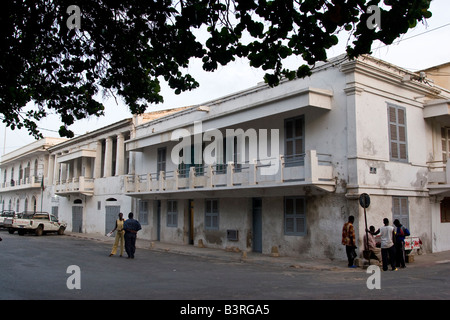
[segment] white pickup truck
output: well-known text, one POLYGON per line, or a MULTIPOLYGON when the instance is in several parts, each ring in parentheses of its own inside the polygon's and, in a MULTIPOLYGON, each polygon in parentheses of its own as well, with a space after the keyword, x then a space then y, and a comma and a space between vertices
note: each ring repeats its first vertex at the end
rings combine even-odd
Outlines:
POLYGON ((14 217, 15 216, 15 212, 12 210, 5 210, 1 212, 0 213, 0 228, 4 227, 4 220, 8 218, 14 217))
POLYGON ((19 235, 23 235, 26 233, 33 233, 39 236, 45 233, 55 232, 60 235, 64 234, 67 225, 63 222, 59 222, 57 218, 54 215, 44 212, 25 213, 27 212, 16 215, 16 217, 8 218, 4 219, 4 227, 8 228, 9 233, 12 234, 17 230, 19 235))

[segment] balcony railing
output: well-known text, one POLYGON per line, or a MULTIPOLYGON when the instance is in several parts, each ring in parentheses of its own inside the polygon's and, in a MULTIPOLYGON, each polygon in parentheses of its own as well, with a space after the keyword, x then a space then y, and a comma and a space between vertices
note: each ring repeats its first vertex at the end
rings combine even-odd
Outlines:
POLYGON ((89 195, 93 195, 94 191, 94 178, 88 178, 83 176, 79 176, 81 177, 69 179, 65 181, 57 181, 55 187, 55 193, 62 195, 66 194, 70 194, 79 193, 89 195))
POLYGON ((334 187, 335 183, 331 161, 331 154, 319 154, 313 149, 304 154, 291 157, 280 156, 276 158, 259 160, 249 163, 238 164, 230 163, 226 165, 213 165, 201 166, 197 165, 189 167, 183 166, 179 169, 174 171, 162 171, 158 173, 151 173, 125 176, 125 193, 175 192, 179 190, 230 188, 237 186, 249 187, 256 186, 277 186, 291 182, 307 185, 316 184, 321 184, 334 187))
POLYGON ((448 184, 450 181, 450 172, 449 168, 450 164, 450 161, 431 161, 427 163, 428 165, 428 184, 448 184))
POLYGON ((432 161, 427 163, 428 165, 428 180, 427 187, 431 195, 436 195, 450 192, 450 161, 432 161))
POLYGON ((21 179, 14 180, 12 179, 8 181, 4 182, 1 183, 1 190, 4 191, 33 188, 40 188, 42 179, 41 177, 31 176, 30 177, 26 177, 21 179))

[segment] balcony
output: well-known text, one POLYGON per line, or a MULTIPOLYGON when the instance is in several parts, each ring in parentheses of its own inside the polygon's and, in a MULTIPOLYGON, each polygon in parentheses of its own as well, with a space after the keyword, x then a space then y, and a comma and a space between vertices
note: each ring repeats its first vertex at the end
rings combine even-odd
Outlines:
POLYGON ((428 163, 428 182, 427 186, 430 195, 435 195, 450 196, 450 161, 433 161, 428 163))
POLYGON ((77 195, 81 194, 91 196, 94 194, 94 178, 89 178, 82 176, 70 179, 62 182, 57 182, 55 186, 55 194, 62 196, 77 195))
POLYGON ((16 180, 12 180, 1 183, 1 192, 21 190, 27 189, 40 188, 42 179, 41 177, 32 176, 16 180))
MULTIPOLYGON (((298 186, 310 187, 309 192, 333 192, 335 188, 335 180, 333 174, 333 168, 331 164, 331 155, 325 154, 319 154, 314 150, 309 150, 305 154, 290 158, 283 156, 276 158, 261 160, 239 165, 232 163, 224 165, 193 166, 186 170, 162 171, 158 174, 152 173, 125 176, 125 190, 127 195, 131 196, 142 197, 146 195, 158 197, 169 197, 173 196, 189 198, 214 196, 217 191, 224 191, 229 196, 257 196, 270 188, 271 195, 286 194, 287 189, 298 186)), ((298 195, 299 189, 293 189, 298 195)))

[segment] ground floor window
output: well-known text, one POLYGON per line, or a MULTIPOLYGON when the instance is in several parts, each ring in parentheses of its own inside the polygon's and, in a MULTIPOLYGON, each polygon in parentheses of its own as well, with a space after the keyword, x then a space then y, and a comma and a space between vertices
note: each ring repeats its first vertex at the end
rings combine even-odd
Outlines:
POLYGON ((139 220, 140 224, 145 225, 149 224, 148 223, 148 201, 139 201, 139 220))
POLYGON ((218 200, 216 199, 206 199, 205 202, 205 208, 206 206, 205 215, 205 229, 210 230, 215 230, 219 229, 219 209, 218 200))
POLYGON ((404 197, 396 196, 392 197, 392 206, 393 220, 398 219, 402 225, 409 229, 409 204, 408 197, 404 197))
POLYGON ((168 200, 167 203, 167 227, 177 227, 178 223, 178 218, 177 201, 175 200, 168 200))
POLYGON ((441 223, 450 223, 450 199, 449 197, 445 197, 441 203, 440 207, 441 223))
POLYGON ((286 197, 284 203, 284 218, 285 234, 288 235, 300 235, 298 236, 306 235, 306 212, 305 197, 286 197))
POLYGON ((52 210, 51 211, 52 215, 53 215, 58 218, 59 208, 58 206, 52 206, 52 210))

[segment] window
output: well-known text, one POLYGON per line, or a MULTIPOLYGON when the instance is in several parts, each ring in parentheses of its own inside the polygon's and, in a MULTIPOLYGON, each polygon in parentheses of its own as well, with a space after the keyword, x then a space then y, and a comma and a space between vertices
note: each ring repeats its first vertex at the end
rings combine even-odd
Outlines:
POLYGON ((32 199, 32 211, 35 212, 36 212, 37 208, 37 202, 36 197, 33 196, 32 199))
POLYGON ((398 219, 402 225, 409 229, 409 207, 408 198, 406 197, 392 197, 393 202, 392 205, 393 220, 398 219))
POLYGON ((11 168, 11 180, 10 178, 11 182, 10 185, 13 186, 15 185, 14 176, 14 168, 11 168))
POLYGON ((52 206, 51 211, 52 215, 54 215, 57 219, 58 217, 59 211, 59 207, 57 206, 52 206))
POLYGON ((159 181, 159 177, 160 171, 166 171, 166 149, 165 147, 163 148, 158 148, 157 153, 157 178, 159 181))
POLYGON ((445 164, 450 155, 450 128, 446 127, 442 127, 441 129, 441 133, 442 153, 442 159, 445 164))
POLYGON ((304 116, 288 119, 285 120, 285 162, 286 166, 299 166, 304 164, 304 116))
POLYGON ((449 197, 445 197, 441 203, 440 208, 441 219, 441 223, 450 223, 450 199, 449 197))
POLYGON ((406 109, 401 107, 392 105, 388 105, 389 132, 390 148, 390 159, 393 161, 407 161, 407 144, 406 119, 406 109))
MULTIPOLYGON (((192 159, 187 159, 188 155, 184 156, 184 150, 186 149, 181 149, 179 153, 179 162, 178 167, 179 177, 182 178, 188 178, 189 176, 189 174, 190 168, 193 162, 191 162, 192 159)), ((191 158, 193 157, 192 151, 191 153, 191 158)))
POLYGON ((177 201, 175 200, 168 200, 167 203, 167 227, 177 227, 178 214, 177 207, 177 201))
POLYGON ((285 235, 306 235, 306 214, 305 197, 286 197, 285 200, 284 214, 285 235))
POLYGON ((21 163, 19 166, 19 172, 18 185, 22 184, 26 183, 22 181, 23 177, 23 171, 21 163))
MULTIPOLYGON (((37 178, 38 178, 38 160, 36 159, 34 163, 34 177, 37 178)), ((35 180, 36 182, 36 179, 35 180)))
POLYGON ((206 199, 205 202, 206 209, 205 212, 205 229, 210 230, 215 230, 219 229, 219 217, 218 200, 216 199, 206 199))
POLYGON ((148 223, 148 202, 146 201, 139 201, 139 222, 143 225, 147 225, 148 223))

